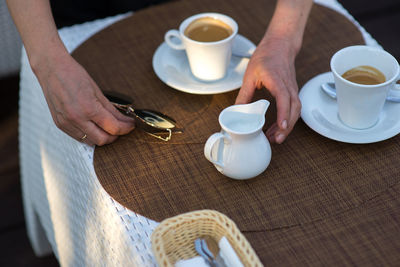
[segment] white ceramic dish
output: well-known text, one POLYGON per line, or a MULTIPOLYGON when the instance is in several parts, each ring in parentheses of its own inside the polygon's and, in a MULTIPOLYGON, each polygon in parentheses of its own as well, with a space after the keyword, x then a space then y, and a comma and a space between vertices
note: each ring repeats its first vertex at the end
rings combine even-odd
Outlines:
POLYGON ((316 76, 306 83, 300 91, 299 96, 302 104, 301 117, 306 124, 312 129, 318 133, 326 137, 334 140, 348 143, 361 144, 379 142, 390 138, 400 133, 400 103, 395 103, 386 101, 382 112, 377 123, 370 128, 361 130, 351 128, 343 124, 340 120, 338 114, 337 102, 320 89, 321 84, 327 82, 333 82, 333 76, 331 72, 327 72, 316 76))
MULTIPOLYGON (((180 51, 172 49, 164 42, 157 49, 153 57, 153 68, 156 74, 164 83, 173 88, 181 91, 193 94, 215 94, 227 92, 240 88, 242 84, 242 81, 249 59, 247 58, 232 56, 230 64, 226 75, 223 79, 211 82, 206 82, 196 79, 191 72, 189 66, 185 51, 180 51)), ((238 34, 235 39, 234 44, 236 50, 253 52, 256 46, 249 40, 241 35, 238 34)))

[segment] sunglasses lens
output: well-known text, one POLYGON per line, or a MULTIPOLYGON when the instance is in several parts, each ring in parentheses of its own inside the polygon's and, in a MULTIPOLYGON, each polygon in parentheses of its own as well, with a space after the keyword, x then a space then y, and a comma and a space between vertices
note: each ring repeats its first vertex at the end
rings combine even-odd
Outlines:
POLYGON ((133 102, 128 97, 120 95, 120 94, 113 92, 103 92, 105 96, 110 102, 115 103, 121 105, 129 105, 133 102))
POLYGON ((154 111, 146 110, 135 110, 135 114, 144 122, 149 125, 158 129, 171 129, 175 127, 176 125, 175 121, 167 116, 163 114, 154 111))
POLYGON ((128 97, 112 92, 104 92, 104 94, 109 101, 119 110, 126 115, 135 117, 140 122, 141 126, 140 128, 145 132, 154 137, 164 141, 170 141, 172 134, 172 129, 178 133, 182 133, 182 129, 176 129, 176 121, 168 116, 159 112, 153 110, 141 109, 134 109, 131 104, 132 102, 128 97))

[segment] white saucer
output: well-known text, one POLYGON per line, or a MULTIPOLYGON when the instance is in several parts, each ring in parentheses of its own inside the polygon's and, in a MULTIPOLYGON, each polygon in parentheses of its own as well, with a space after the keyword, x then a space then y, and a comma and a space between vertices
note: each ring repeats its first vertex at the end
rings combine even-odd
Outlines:
MULTIPOLYGON (((157 76, 165 83, 169 86, 181 91, 194 94, 214 94, 228 92, 241 87, 243 78, 249 59, 235 56, 232 56, 230 64, 226 76, 222 79, 217 81, 209 82, 200 81, 194 77, 190 70, 186 54, 184 50, 175 50, 171 48, 164 42, 157 49, 153 57, 153 68, 157 76)), ((250 51, 254 50, 256 46, 249 40, 241 35, 236 35, 234 46, 240 48, 240 51, 250 51)))
POLYGON ((306 83, 301 90, 299 95, 302 105, 301 116, 303 120, 311 129, 324 136, 331 139, 347 143, 361 144, 377 142, 388 139, 400 133, 400 121, 399 117, 400 111, 400 103, 390 102, 386 101, 381 115, 377 123, 373 126, 367 129, 360 130, 351 128, 343 124, 339 118, 338 113, 336 100, 330 97, 319 88, 322 83, 335 81, 331 72, 327 72, 316 76, 306 83))

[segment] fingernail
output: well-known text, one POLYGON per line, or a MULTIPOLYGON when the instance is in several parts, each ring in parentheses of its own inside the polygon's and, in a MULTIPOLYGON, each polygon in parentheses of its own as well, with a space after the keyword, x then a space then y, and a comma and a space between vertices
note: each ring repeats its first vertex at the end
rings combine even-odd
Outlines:
POLYGON ((285 120, 283 120, 281 124, 282 129, 285 130, 287 129, 287 121, 285 120))
POLYGON ((285 137, 285 135, 283 134, 279 134, 276 138, 276 142, 280 144, 284 141, 285 137))

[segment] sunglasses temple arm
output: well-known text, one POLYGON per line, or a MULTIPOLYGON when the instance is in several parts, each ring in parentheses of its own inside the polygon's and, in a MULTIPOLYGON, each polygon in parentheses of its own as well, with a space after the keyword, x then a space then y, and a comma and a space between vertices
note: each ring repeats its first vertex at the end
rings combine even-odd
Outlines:
POLYGON ((172 136, 172 132, 171 129, 166 129, 164 130, 168 131, 168 135, 167 137, 163 137, 152 133, 147 131, 144 131, 148 134, 154 137, 166 142, 170 140, 172 136))
POLYGON ((134 109, 130 106, 132 105, 121 104, 113 102, 111 102, 115 108, 116 107, 119 110, 125 112, 127 114, 133 114, 134 116, 134 109))

